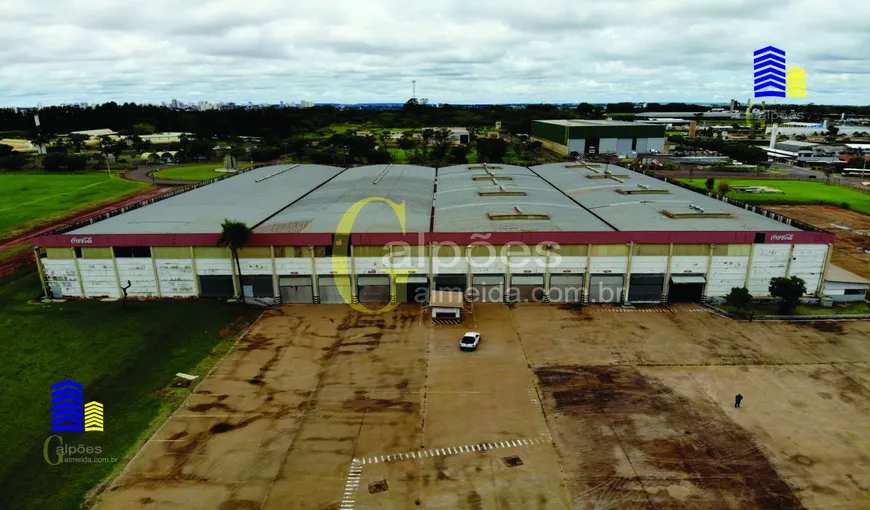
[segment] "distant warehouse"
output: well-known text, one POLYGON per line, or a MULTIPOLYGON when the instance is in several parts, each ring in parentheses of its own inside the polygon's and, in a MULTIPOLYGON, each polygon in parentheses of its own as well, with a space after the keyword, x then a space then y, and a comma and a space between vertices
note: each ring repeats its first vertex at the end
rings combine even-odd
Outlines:
POLYGON ((542 142, 544 146, 559 153, 567 155, 573 152, 580 154, 610 154, 626 156, 634 152, 638 153, 663 152, 666 126, 631 122, 595 120, 536 120, 531 123, 531 138, 542 142))
POLYGON ((110 215, 66 227, 34 240, 45 290, 56 297, 119 297, 125 287, 131 297, 247 297, 291 303, 343 303, 428 302, 434 291, 460 292, 479 302, 545 302, 632 303, 699 302, 710 296, 725 296, 732 287, 747 286, 754 296, 766 296, 771 277, 798 276, 806 280, 809 295, 822 291, 833 235, 774 213, 733 205, 643 174, 612 165, 579 162, 549 164, 531 167, 472 164, 435 168, 407 165, 378 165, 346 168, 312 165, 282 165, 255 169, 110 215), (245 222, 253 231, 249 244, 240 251, 241 278, 227 248, 217 245, 224 218, 245 222))

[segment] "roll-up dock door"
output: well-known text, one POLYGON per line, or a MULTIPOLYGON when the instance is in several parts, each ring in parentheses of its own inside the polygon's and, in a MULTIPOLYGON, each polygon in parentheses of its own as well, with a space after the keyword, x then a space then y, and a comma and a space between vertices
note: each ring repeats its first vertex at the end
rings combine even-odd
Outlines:
POLYGON ((509 296, 511 301, 524 302, 534 302, 538 303, 543 302, 544 288, 544 279, 543 275, 521 275, 521 276, 511 276, 511 288, 509 296))
POLYGON ((502 275, 490 275, 486 276, 474 276, 472 280, 472 295, 475 302, 488 303, 492 303, 503 302, 505 296, 504 289, 505 277, 502 275))
MULTIPOLYGON (((322 276, 318 275, 319 291, 319 296, 321 304, 348 304, 339 291, 338 280, 335 276, 327 275, 322 276)), ((340 277, 347 287, 348 300, 350 297, 350 283, 349 276, 344 275, 340 277)))
POLYGON ((639 274, 630 276, 629 293, 628 301, 632 303, 661 303, 664 283, 665 275, 661 274, 639 274))
POLYGON ((578 303, 582 302, 584 283, 584 275, 553 275, 550 277, 549 298, 551 302, 570 303, 578 303))
POLYGON ((282 303, 295 303, 299 304, 308 303, 313 303, 313 282, 310 276, 283 276, 279 278, 279 287, 282 303))
POLYGON ((357 276, 358 294, 358 298, 361 303, 388 303, 390 300, 390 275, 379 275, 375 276, 357 276))
POLYGON ((617 303, 621 302, 622 294, 624 283, 624 275, 592 275, 590 279, 589 300, 592 303, 617 303))
POLYGON ((671 284, 669 288, 668 299, 669 302, 701 302, 706 279, 704 275, 698 274, 685 274, 683 275, 675 275, 671 277, 671 284))
POLYGON ((399 302, 415 303, 422 304, 428 302, 428 277, 421 275, 408 275, 402 284, 402 279, 397 278, 396 288, 397 298, 399 302))

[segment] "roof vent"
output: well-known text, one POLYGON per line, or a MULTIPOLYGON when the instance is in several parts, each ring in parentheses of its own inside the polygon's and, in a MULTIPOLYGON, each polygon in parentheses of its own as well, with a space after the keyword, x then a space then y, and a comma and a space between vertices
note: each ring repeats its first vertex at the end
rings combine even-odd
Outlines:
POLYGON ((516 206, 515 205, 514 210, 519 214, 525 214, 525 213, 520 207, 516 206))
POLYGON ((255 179, 255 183, 258 183, 270 178, 278 175, 299 166, 298 164, 291 166, 277 171, 269 175, 255 179))
POLYGON ((645 190, 650 188, 648 186, 641 183, 638 183, 637 186, 645 190))
POLYGON ((702 213, 704 212, 704 209, 699 206, 692 204, 690 204, 689 207, 691 209, 698 211, 702 213))
POLYGON ((391 168, 394 164, 390 164, 385 167, 385 169, 381 171, 379 175, 374 179, 373 184, 375 185, 379 183, 379 182, 386 174, 391 168))

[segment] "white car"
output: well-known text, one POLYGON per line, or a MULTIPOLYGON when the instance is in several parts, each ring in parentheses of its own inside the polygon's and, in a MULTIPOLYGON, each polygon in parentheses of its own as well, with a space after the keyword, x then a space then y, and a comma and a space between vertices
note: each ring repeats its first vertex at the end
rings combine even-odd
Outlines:
POLYGON ((463 337, 460 343, 460 350, 475 350, 478 346, 482 335, 478 332, 466 332, 463 337))

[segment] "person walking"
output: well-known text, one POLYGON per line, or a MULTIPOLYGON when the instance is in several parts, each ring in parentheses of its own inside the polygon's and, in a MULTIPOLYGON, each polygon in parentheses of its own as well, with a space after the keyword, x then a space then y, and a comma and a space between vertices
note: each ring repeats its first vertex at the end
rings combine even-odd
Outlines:
POLYGON ((734 407, 736 408, 740 408, 743 397, 741 394, 737 394, 735 397, 735 402, 734 407))

